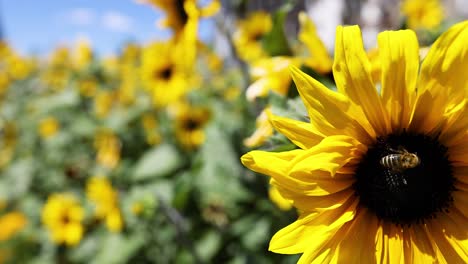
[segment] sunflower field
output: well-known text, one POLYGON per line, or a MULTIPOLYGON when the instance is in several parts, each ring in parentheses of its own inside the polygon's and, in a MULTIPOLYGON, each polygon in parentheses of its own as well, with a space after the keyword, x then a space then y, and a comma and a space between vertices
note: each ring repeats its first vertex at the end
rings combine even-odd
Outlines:
MULTIPOLYGON (((3 38, 0 45, 0 263, 240 263, 468 263, 468 29, 467 12, 458 12, 452 1, 341 1, 338 27, 333 26, 332 46, 322 38, 327 9, 319 5, 335 1, 141 0, 134 3, 164 15, 154 25, 171 31, 170 38, 143 43, 129 40, 113 56, 103 56, 94 50, 92 41, 81 40, 70 46, 58 45, 47 54, 23 54, 3 38), (199 34, 205 20, 211 21, 215 29, 213 42, 202 41, 199 34)), ((458 1, 461 6, 468 8, 467 1, 458 1)))

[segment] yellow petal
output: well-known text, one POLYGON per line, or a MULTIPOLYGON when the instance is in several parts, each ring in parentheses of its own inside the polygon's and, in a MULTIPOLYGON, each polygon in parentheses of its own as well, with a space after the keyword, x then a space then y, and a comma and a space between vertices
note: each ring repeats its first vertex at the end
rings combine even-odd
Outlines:
POLYGON ((203 17, 209 17, 214 15, 219 11, 221 7, 221 3, 217 0, 212 0, 209 4, 205 6, 200 9, 200 16, 203 17))
POLYGON ((361 142, 371 142, 375 134, 372 128, 359 110, 343 95, 336 92, 332 91, 316 80, 304 73, 296 67, 291 67, 291 73, 300 95, 308 111, 314 133, 323 136, 327 136, 339 134, 343 134, 353 136, 361 142))
POLYGON ((243 165, 252 170, 256 172, 275 177, 280 177, 286 174, 289 166, 289 162, 298 155, 304 151, 302 150, 291 150, 293 151, 281 152, 277 153, 273 152, 259 151, 253 151, 249 152, 241 157, 241 161, 243 165))
POLYGON ((418 41, 414 32, 410 30, 402 30, 398 31, 387 31, 379 34, 378 39, 380 62, 381 60, 382 100, 384 105, 390 116, 392 131, 399 131, 408 127, 414 98, 416 94, 416 84, 419 66, 419 58, 418 54, 419 48, 418 41))
POLYGON ((348 26, 346 27, 338 26, 336 34, 335 51, 335 58, 333 68, 333 72, 337 87, 339 92, 348 96, 353 102, 361 107, 364 114, 372 126, 379 135, 384 135, 390 132, 390 126, 387 113, 384 108, 380 97, 374 85, 371 74, 371 65, 366 54, 363 46, 361 32, 358 26, 348 26))
POLYGON ((435 258, 437 254, 438 249, 433 247, 433 245, 430 240, 431 240, 426 231, 426 227, 421 225, 416 224, 407 229, 409 239, 408 243, 404 244, 409 246, 405 248, 405 258, 407 263, 435 263, 436 259, 435 258))
POLYGON ((306 59, 305 62, 308 66, 320 73, 328 73, 331 71, 333 62, 327 51, 326 47, 319 37, 314 24, 312 20, 309 18, 305 12, 299 12, 299 20, 301 28, 298 37, 300 41, 304 43, 307 47, 310 53, 310 58, 306 59))
POLYGON ((422 64, 418 88, 422 93, 426 90, 431 90, 436 95, 443 93, 449 94, 449 102, 458 102, 466 98, 466 94, 468 89, 468 74, 465 73, 468 66, 468 21, 464 21, 453 26, 447 31, 441 35, 433 45, 422 64))
POLYGON ((468 101, 464 99, 461 103, 453 107, 449 112, 444 114, 444 125, 441 130, 439 138, 440 142, 449 148, 454 145, 456 145, 466 140, 466 136, 468 124, 468 101))
POLYGON ((458 210, 453 208, 448 214, 440 213, 437 218, 428 223, 432 234, 437 238, 436 242, 441 249, 442 247, 447 260, 458 260, 456 261, 450 261, 447 263, 468 263, 468 235, 466 231, 466 224, 468 219, 458 212, 458 210))
POLYGON ((324 211, 338 208, 348 200, 352 198, 356 194, 352 188, 345 189, 345 190, 321 196, 314 196, 299 194, 298 193, 285 188, 279 184, 276 180, 272 179, 271 184, 276 188, 283 198, 293 202, 294 206, 301 211, 313 212, 320 212, 324 211))
POLYGON ((443 228, 437 220, 433 220, 427 224, 428 234, 432 239, 432 241, 435 245, 442 256, 438 256, 438 260, 442 263, 467 263, 467 259, 460 255, 448 241, 444 233, 443 228))
POLYGON ((347 223, 343 228, 348 230, 343 236, 336 251, 337 257, 337 263, 347 263, 351 264, 356 263, 356 264, 363 263, 374 263, 376 256, 374 251, 375 245, 375 237, 377 234, 379 224, 378 220, 373 213, 369 212, 365 208, 361 208, 357 213, 353 221, 347 223))
POLYGON ((299 152, 297 156, 287 164, 286 173, 275 174, 271 176, 284 188, 301 195, 319 196, 334 193, 348 188, 354 183, 355 179, 349 175, 343 175, 336 172, 353 159, 359 159, 360 155, 365 151, 362 146, 355 140, 346 136, 331 136, 326 138, 317 145, 307 151, 299 152))
POLYGON ((270 242, 269 250, 277 253, 288 254, 297 254, 305 251, 317 253, 328 241, 334 237, 337 232, 346 222, 350 221, 354 218, 356 208, 359 200, 355 198, 349 200, 339 208, 319 213, 302 213, 298 220, 277 232, 273 237, 270 242))
POLYGON ((66 225, 65 230, 62 231, 66 234, 64 234, 65 243, 68 245, 75 245, 79 243, 82 237, 83 231, 83 226, 79 223, 70 223, 66 225))
POLYGON ((403 245, 402 228, 398 227, 393 224, 380 221, 380 226, 377 231, 375 239, 376 239, 376 257, 377 263, 404 263, 403 254, 403 245))
POLYGON ((279 132, 284 135, 290 140, 297 146, 303 149, 307 149, 312 147, 319 143, 323 138, 323 137, 314 133, 313 126, 309 123, 302 122, 287 118, 280 117, 272 114, 269 112, 269 119, 274 128, 279 132))
MULTIPOLYGON (((420 94, 418 93, 412 115, 409 128, 410 131, 434 135, 439 133, 442 127, 445 120, 444 116, 447 99, 447 97, 433 92, 433 90, 425 90, 420 94)), ((443 90, 443 87, 439 86, 438 89, 443 90)))
POLYGON ((454 166, 468 166, 468 140, 465 140, 465 141, 458 144, 454 146, 451 146, 449 150, 449 159, 454 166))
POLYGON ((454 168, 454 175, 457 180, 466 184, 468 184, 468 166, 457 166, 455 167, 454 168))

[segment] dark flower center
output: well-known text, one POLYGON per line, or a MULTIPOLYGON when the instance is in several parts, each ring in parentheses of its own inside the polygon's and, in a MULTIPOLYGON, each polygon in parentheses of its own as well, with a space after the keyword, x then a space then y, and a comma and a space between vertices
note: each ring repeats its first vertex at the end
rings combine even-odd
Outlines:
POLYGON ((160 70, 156 72, 155 73, 155 77, 159 79, 169 80, 171 78, 172 74, 172 67, 169 66, 169 67, 162 69, 164 70, 160 70))
POLYGON ((190 131, 191 131, 195 130, 199 128, 201 124, 200 124, 199 120, 196 120, 192 118, 190 118, 185 121, 184 126, 185 130, 190 131))
POLYGON ((188 15, 185 10, 184 5, 184 0, 179 0, 175 2, 175 4, 176 10, 179 17, 182 25, 185 25, 187 23, 188 19, 188 15))
POLYGON ((405 132, 400 134, 391 134, 387 136, 377 138, 376 142, 371 145, 356 169, 355 173, 356 181, 354 185, 356 193, 360 198, 360 203, 376 214, 378 218, 397 224, 408 225, 426 220, 435 217, 436 213, 448 210, 453 201, 451 193, 455 190, 451 163, 448 158, 447 148, 438 142, 436 138, 421 134, 413 134, 405 132))

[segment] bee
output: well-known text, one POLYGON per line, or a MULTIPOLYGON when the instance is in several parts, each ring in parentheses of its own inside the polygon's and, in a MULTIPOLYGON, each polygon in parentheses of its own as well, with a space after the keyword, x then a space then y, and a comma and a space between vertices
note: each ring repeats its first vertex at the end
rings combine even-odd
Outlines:
POLYGON ((385 156, 380 159, 380 164, 385 167, 395 172, 402 172, 408 169, 414 168, 420 164, 420 159, 415 153, 411 153, 402 147, 401 150, 396 150, 390 149, 393 153, 385 156))

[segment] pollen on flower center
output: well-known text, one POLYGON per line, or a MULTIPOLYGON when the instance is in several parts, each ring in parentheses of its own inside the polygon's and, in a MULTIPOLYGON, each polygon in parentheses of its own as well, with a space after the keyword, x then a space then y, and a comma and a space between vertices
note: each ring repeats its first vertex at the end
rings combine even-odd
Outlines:
POLYGON ((368 152, 364 155, 355 172, 356 181, 354 187, 362 205, 368 208, 375 213, 378 218, 398 224, 411 224, 435 217, 437 212, 448 210, 453 201, 452 194, 454 190, 454 177, 452 171, 452 166, 448 158, 447 148, 438 142, 438 140, 424 134, 413 134, 404 132, 400 134, 391 134, 387 136, 377 138, 376 142, 368 148, 368 152), (410 164, 404 160, 411 155, 416 155, 418 160, 410 164))

